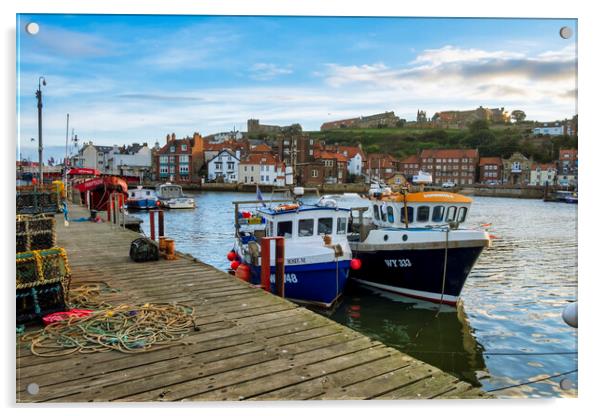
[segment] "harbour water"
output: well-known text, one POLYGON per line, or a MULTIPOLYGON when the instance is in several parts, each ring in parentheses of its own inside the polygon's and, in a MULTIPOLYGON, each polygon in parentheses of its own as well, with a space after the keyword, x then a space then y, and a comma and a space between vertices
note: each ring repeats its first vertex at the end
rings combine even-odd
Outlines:
MULTIPOLYGON (((490 224, 487 228, 495 237, 492 248, 484 251, 469 277, 462 295, 463 302, 456 309, 445 306, 439 310, 436 305, 381 293, 350 285, 340 305, 329 314, 330 318, 496 394, 501 397, 575 397, 577 392, 577 331, 562 322, 561 313, 567 303, 577 299, 577 205, 517 199, 476 197, 466 226, 473 227, 490 224)), ((196 210, 175 210, 165 212, 165 229, 168 236, 176 240, 176 248, 220 269, 228 269, 227 252, 233 247, 233 200, 254 199, 254 194, 218 192, 193 193, 197 206, 196 210)), ((133 213, 145 220, 141 228, 148 234, 148 213, 133 213)))

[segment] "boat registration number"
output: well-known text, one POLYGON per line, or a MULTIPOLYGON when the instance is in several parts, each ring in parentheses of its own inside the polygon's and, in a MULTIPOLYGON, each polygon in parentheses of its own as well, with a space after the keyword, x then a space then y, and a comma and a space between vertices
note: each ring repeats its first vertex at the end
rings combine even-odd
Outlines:
POLYGON ((410 260, 406 258, 404 259, 386 259, 384 260, 387 267, 392 268, 400 268, 411 267, 412 265, 410 260))
MULTIPOLYGON (((285 283, 296 283, 298 282, 296 274, 292 273, 285 273, 285 283)), ((270 281, 271 283, 275 283, 275 274, 271 274, 270 277, 270 281)))

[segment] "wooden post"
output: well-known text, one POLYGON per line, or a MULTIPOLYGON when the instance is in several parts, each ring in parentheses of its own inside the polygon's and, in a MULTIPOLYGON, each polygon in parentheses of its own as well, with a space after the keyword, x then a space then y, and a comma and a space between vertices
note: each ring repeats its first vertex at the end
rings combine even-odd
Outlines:
POLYGON ((284 237, 275 237, 276 250, 275 257, 275 267, 276 265, 275 275, 276 291, 279 296, 285 298, 285 253, 284 255, 285 242, 284 237))
POLYGON ((110 222, 111 220, 111 194, 109 194, 108 199, 106 203, 107 217, 107 221, 110 222))
POLYGON ((270 249, 271 239, 266 237, 261 239, 261 285, 263 289, 269 292, 271 291, 270 278, 271 271, 270 268, 270 249))
POLYGON ((154 214, 156 210, 152 209, 150 210, 149 211, 149 220, 150 232, 150 236, 151 240, 155 241, 155 219, 154 214))
POLYGON ((164 212, 161 208, 161 210, 158 210, 158 236, 160 237, 164 236, 164 212))

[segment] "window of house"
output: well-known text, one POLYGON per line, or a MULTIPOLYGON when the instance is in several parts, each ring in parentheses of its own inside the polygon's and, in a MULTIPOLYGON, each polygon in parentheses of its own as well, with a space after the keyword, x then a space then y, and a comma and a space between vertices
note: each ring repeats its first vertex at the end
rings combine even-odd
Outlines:
POLYGON ((318 177, 318 170, 314 169, 312 171, 312 177, 314 178, 318 177))
POLYGON ((182 163, 188 163, 189 159, 188 155, 180 155, 179 158, 179 162, 182 163))
POLYGON ((443 207, 445 206, 436 206, 433 208, 432 217, 432 221, 435 222, 439 222, 443 221, 445 208, 443 207))
POLYGON ((228 170, 233 170, 234 168, 234 162, 228 162, 228 170))
POLYGON ((393 223, 394 223, 394 213, 393 208, 392 206, 388 206, 387 209, 387 216, 388 222, 393 223))
POLYGON ((464 222, 466 218, 467 213, 467 209, 466 207, 462 207, 459 209, 458 216, 458 222, 464 222))
POLYGON ((290 238, 292 235, 292 231, 293 225, 292 221, 280 221, 282 222, 278 222, 277 229, 277 236, 282 236, 286 238, 290 238))
POLYGON ((347 230, 347 220, 348 219, 339 217, 338 219, 337 217, 337 234, 346 234, 347 230))
POLYGON ((449 206, 451 207, 448 207, 446 221, 454 221, 455 217, 456 217, 457 207, 453 206, 449 206))
POLYGON ((333 228, 333 219, 331 218, 319 218, 318 221, 318 234, 322 235, 323 234, 332 234, 333 228))
POLYGON ((426 222, 429 220, 429 216, 430 208, 427 206, 419 206, 417 212, 417 221, 420 222, 426 222))
POLYGON ((170 152, 173 153, 175 152, 175 146, 170 146, 170 152))
POLYGON ((186 144, 182 144, 181 146, 181 150, 184 151, 188 150, 187 149, 187 145, 186 144))
POLYGON ((298 235, 301 237, 312 236, 314 233, 314 220, 312 219, 301 219, 298 223, 298 235))
POLYGON ((373 215, 375 220, 380 220, 380 216, 379 209, 378 205, 373 205, 373 215))
MULTIPOLYGON (((409 206, 407 208, 407 219, 408 223, 412 223, 413 221, 414 212, 414 208, 409 206)), ((405 211, 406 211, 404 207, 401 207, 400 213, 401 223, 405 223, 405 211)))

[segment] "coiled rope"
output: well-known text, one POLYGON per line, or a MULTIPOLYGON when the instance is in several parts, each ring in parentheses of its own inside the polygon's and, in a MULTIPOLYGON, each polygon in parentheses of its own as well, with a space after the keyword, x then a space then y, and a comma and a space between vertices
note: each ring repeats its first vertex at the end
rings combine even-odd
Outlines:
POLYGON ((100 299, 104 294, 120 292, 119 290, 113 288, 105 282, 88 282, 90 283, 75 287, 71 287, 69 293, 69 304, 74 308, 99 310, 100 309, 106 309, 112 307, 112 305, 100 299))
POLYGON ((31 342, 31 352, 35 355, 45 357, 53 357, 67 355, 75 353, 89 353, 115 350, 125 353, 138 353, 165 348, 173 343, 181 340, 191 329, 198 330, 193 318, 194 308, 181 304, 151 304, 147 303, 143 305, 131 305, 125 304, 97 311, 85 317, 72 317, 67 320, 53 323, 38 331, 24 335, 21 339, 26 342, 31 342))

